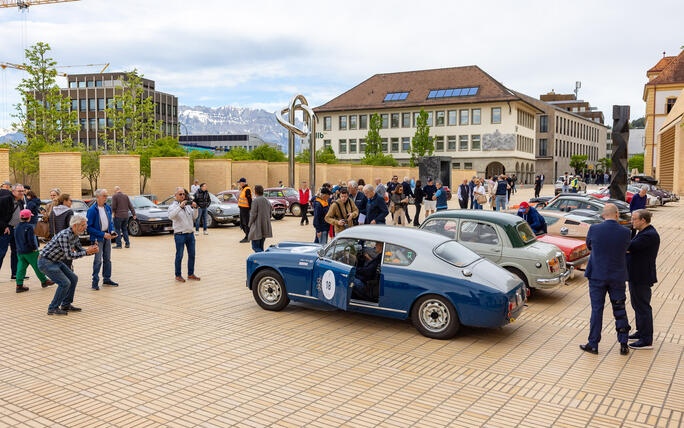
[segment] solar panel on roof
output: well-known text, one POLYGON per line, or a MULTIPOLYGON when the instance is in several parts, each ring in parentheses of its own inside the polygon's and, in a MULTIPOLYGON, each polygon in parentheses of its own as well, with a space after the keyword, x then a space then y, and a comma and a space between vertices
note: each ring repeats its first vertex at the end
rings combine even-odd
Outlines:
POLYGON ((466 88, 456 88, 448 89, 430 90, 427 99, 435 98, 442 98, 451 97, 464 96, 475 95, 478 91, 478 87, 468 87, 466 88))
POLYGON ((393 101, 404 100, 408 97, 408 92, 397 92, 395 93, 387 93, 383 101, 393 101))

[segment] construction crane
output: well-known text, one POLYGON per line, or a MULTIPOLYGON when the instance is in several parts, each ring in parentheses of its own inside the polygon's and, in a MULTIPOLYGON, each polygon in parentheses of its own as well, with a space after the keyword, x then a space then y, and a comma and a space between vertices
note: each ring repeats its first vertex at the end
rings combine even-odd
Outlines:
MULTIPOLYGON (((75 65, 57 66, 56 69, 66 68, 87 67, 98 67, 103 66, 100 72, 100 74, 106 70, 110 64, 106 63, 107 64, 95 64, 75 65)), ((21 70, 26 70, 31 67, 28 67, 23 65, 0 61, 0 68, 4 69, 9 68, 21 70)), ((67 77, 68 74, 61 72, 57 71, 57 76, 67 77)))
POLYGON ((88 67, 98 67, 103 66, 102 70, 101 68, 100 74, 104 73, 105 70, 109 67, 110 63, 105 63, 107 64, 91 64, 79 65, 75 65, 57 66, 56 69, 67 68, 88 67))
MULTIPOLYGON (((30 66, 24 66, 24 65, 5 62, 0 62, 0 68, 5 69, 9 68, 21 70, 26 70, 30 68, 30 66)), ((57 76, 67 77, 66 73, 57 72, 57 76)))
POLYGON ((81 1, 79 0, 0 0, 0 8, 5 8, 16 7, 20 10, 24 10, 29 8, 31 6, 36 5, 51 4, 68 2, 81 1))

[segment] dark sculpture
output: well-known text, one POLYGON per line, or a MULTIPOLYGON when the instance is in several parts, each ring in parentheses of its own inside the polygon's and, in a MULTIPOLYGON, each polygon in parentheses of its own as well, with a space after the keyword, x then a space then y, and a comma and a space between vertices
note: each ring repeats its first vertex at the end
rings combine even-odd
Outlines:
POLYGON ((421 180, 423 185, 427 184, 427 178, 432 178, 435 180, 440 180, 444 186, 451 187, 450 179, 451 179, 451 157, 429 156, 425 156, 417 159, 417 163, 419 170, 419 179, 421 180))
POLYGON ((629 125, 630 107, 614 105, 613 110, 612 149, 612 177, 609 189, 611 198, 623 201, 626 199, 628 164, 627 160, 628 156, 629 125))

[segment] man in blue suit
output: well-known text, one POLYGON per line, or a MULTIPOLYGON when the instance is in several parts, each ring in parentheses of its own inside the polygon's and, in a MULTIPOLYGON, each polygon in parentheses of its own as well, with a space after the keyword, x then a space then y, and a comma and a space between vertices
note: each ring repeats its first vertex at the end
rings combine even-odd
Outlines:
POLYGON ((657 282, 656 267, 656 259, 659 248, 660 240, 659 235, 656 230, 651 224, 651 213, 643 208, 632 213, 632 225, 638 232, 629 245, 627 256, 627 264, 629 276, 629 287, 631 304, 635 312, 637 332, 628 338, 638 340, 628 345, 633 349, 652 349, 653 335, 653 326, 652 309, 650 305, 651 295, 651 287, 657 282))
POLYGON ((118 287, 117 283, 111 280, 111 240, 116 237, 113 228, 111 207, 106 202, 108 195, 106 189, 99 189, 95 191, 96 202, 87 210, 87 230, 90 235, 90 239, 92 243, 96 243, 100 249, 96 254, 93 264, 92 285, 92 290, 99 290, 99 276, 100 268, 102 268, 103 281, 103 285, 107 286, 118 287))
POLYGON ((368 200, 366 212, 365 224, 385 224, 385 219, 389 212, 384 198, 375 192, 375 187, 369 184, 364 187, 364 193, 368 200))
POLYGON ((618 341, 620 345, 620 353, 625 356, 629 351, 627 343, 630 328, 625 307, 626 297, 626 291, 625 282, 628 276, 625 255, 630 244, 630 231, 618 223, 618 210, 615 204, 609 203, 604 206, 602 216, 605 221, 591 226, 586 237, 586 243, 591 252, 585 273, 589 281, 589 291, 592 311, 590 321, 590 330, 587 344, 579 347, 584 351, 594 354, 598 354, 598 344, 601 338, 603 314, 606 292, 609 296, 614 315, 618 341))

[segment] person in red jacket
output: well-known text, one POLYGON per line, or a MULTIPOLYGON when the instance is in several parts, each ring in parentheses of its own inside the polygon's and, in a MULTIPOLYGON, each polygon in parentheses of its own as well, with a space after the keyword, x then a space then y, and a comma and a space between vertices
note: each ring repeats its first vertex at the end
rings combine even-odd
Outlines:
POLYGON ((306 181, 302 181, 301 186, 299 190, 299 201, 301 208, 301 216, 300 225, 309 224, 308 215, 307 217, 308 210, 308 206, 311 200, 311 194, 310 190, 306 181))

